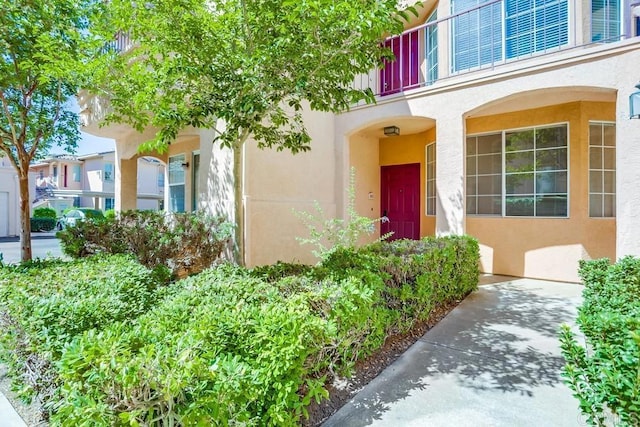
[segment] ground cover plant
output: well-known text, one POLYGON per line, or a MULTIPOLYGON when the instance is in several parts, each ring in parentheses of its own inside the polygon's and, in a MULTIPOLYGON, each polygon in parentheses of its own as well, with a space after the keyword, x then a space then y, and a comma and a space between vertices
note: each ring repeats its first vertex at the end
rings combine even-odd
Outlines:
POLYGON ((82 221, 58 233, 64 254, 74 258, 78 258, 100 253, 110 254, 127 253, 135 255, 141 264, 149 268, 164 265, 171 269, 173 275, 184 276, 197 273, 210 266, 218 260, 228 244, 233 232, 232 226, 219 217, 214 217, 201 212, 166 214, 160 211, 146 211, 132 210, 121 212, 117 215, 109 215, 100 221, 82 221))
MULTIPOLYGON (((61 350, 51 353, 51 366, 55 376, 55 393, 50 394, 49 407, 52 425, 296 425, 303 420, 310 403, 327 397, 326 382, 329 377, 349 375, 355 363, 378 349, 389 336, 408 329, 418 319, 428 317, 433 307, 462 298, 478 285, 478 244, 473 238, 461 236, 417 241, 382 242, 360 248, 341 248, 334 251, 317 267, 281 263, 249 270, 237 266, 221 265, 149 293, 152 304, 140 304, 140 309, 72 334, 64 334, 64 345, 43 346, 61 350)), ((11 308, 22 305, 17 287, 14 293, 0 295, 7 315, 28 318, 27 312, 11 308)), ((37 341, 44 331, 35 323, 24 332, 37 341)), ((25 288, 25 295, 42 292, 36 285, 25 288)), ((96 262, 90 257, 72 262, 80 264, 96 262)))
POLYGON ((0 324, 3 330, 1 338, 3 356, 22 389, 20 393, 24 396, 35 396, 49 403, 57 391, 59 381, 54 364, 59 360, 67 345, 78 335, 88 330, 102 329, 115 322, 126 322, 140 315, 157 302, 169 278, 169 271, 162 266, 153 271, 142 266, 129 256, 116 255, 69 262, 57 260, 34 261, 17 265, 0 265, 0 324))
POLYGON ((577 323, 584 336, 585 344, 581 345, 575 335, 565 325, 561 334, 562 351, 567 362, 563 375, 580 403, 580 409, 591 425, 604 425, 637 426, 640 422, 640 259, 626 256, 612 266, 607 259, 580 262, 580 276, 586 286, 583 295, 584 301, 580 308, 577 323))

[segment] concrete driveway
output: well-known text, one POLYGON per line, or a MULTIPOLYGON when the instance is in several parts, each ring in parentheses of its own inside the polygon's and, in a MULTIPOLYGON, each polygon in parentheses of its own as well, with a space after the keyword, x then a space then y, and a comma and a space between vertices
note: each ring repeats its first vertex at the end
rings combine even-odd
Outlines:
POLYGON ((503 278, 504 282, 481 286, 455 309, 325 423, 325 427, 396 426, 586 426, 578 408, 578 402, 561 380, 560 373, 564 363, 560 350, 557 331, 562 322, 572 324, 576 316, 576 308, 581 302, 582 285, 527 279, 503 278))
MULTIPOLYGON (((59 240, 55 238, 55 232, 41 232, 37 233, 32 233, 32 258, 62 257, 63 256, 59 240)), ((4 237, 0 239, 0 253, 2 254, 4 263, 16 263, 20 261, 20 245, 18 237, 4 237)))

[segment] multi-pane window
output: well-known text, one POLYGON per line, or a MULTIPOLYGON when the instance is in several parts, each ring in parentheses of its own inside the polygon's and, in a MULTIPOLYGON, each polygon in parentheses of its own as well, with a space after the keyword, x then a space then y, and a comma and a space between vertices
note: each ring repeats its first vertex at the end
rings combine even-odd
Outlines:
POLYGON ((527 216, 562 217, 567 216, 568 186, 568 168, 567 129, 566 125, 505 132, 505 153, 504 157, 505 171, 505 216, 527 216))
POLYGON ((114 164, 112 163, 105 163, 104 168, 104 181, 113 181, 114 177, 114 164))
POLYGON ((168 168, 169 190, 169 212, 185 212, 185 173, 184 166, 186 159, 185 154, 180 155, 174 156, 169 158, 168 168))
POLYGON ((552 217, 566 217, 568 212, 568 142, 566 125, 555 125, 467 137, 466 176, 467 202, 466 213, 473 215, 490 215, 552 217))
POLYGON ((621 33, 621 23, 620 0, 591 0, 591 40, 595 42, 602 41, 615 41, 619 40, 621 33))
POLYGON ((489 0, 452 0, 452 13, 459 14, 452 20, 452 65, 452 73, 490 65, 505 59, 514 59, 568 44, 568 0, 504 0, 504 2, 493 2, 489 0))
POLYGON ((104 208, 105 210, 109 210, 114 209, 115 205, 115 199, 113 198, 105 198, 105 203, 104 208))
POLYGON ((433 24, 425 28, 425 44, 426 50, 425 54, 427 67, 426 74, 426 84, 433 84, 438 78, 438 57, 437 24, 435 24, 437 20, 437 11, 434 11, 426 22, 433 24))
POLYGON ((484 135, 467 137, 466 174, 467 178, 466 183, 467 194, 466 201, 466 210, 467 214, 488 215, 500 215, 502 211, 502 132, 484 135))
POLYGON ((615 217, 616 213, 616 197, 615 192, 616 182, 616 159, 615 146, 616 132, 614 123, 596 122, 592 122, 589 126, 589 215, 592 217, 615 217))
POLYGON ((505 0, 505 52, 506 58, 515 58, 561 46, 568 43, 568 0, 505 0))
POLYGON ((426 197, 426 215, 436 215, 436 156, 435 143, 432 143, 426 146, 426 197))
POLYGON ((502 14, 500 2, 476 8, 489 0, 451 0, 452 13, 459 14, 452 20, 452 62, 451 66, 453 72, 461 71, 479 67, 502 60, 502 14))

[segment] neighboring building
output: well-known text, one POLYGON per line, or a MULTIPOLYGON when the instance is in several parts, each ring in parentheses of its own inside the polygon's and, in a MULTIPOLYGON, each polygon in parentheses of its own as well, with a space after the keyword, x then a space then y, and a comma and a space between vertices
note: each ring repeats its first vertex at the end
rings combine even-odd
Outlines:
MULTIPOLYGON (((622 0, 553 0, 535 3, 523 0, 445 0, 424 2, 423 15, 403 35, 386 41, 398 60, 357 80, 357 87, 370 87, 377 95, 377 104, 356 106, 342 115, 308 112, 305 117, 312 139, 312 151, 294 156, 286 153, 260 150, 249 141, 244 147, 243 163, 246 264, 253 265, 283 260, 313 261, 311 255, 294 238, 308 233, 292 210, 312 211, 316 199, 327 216, 345 217, 346 190, 351 166, 356 168, 356 203, 359 213, 373 217, 385 215, 391 220, 381 231, 394 231, 397 238, 467 233, 477 238, 481 246, 481 268, 484 272, 577 282, 577 260, 640 254, 640 188, 640 120, 629 120, 628 97, 639 78, 640 40, 632 5, 622 0)), ((178 211, 200 208, 233 217, 232 153, 211 143, 214 134, 208 130, 185 130, 160 159, 168 163, 166 209, 178 211)), ((152 131, 140 135, 123 125, 99 126, 107 101, 79 95, 87 132, 116 139, 115 207, 132 208, 135 204, 137 146, 154 135, 152 131)))
MULTIPOLYGON (((56 209, 60 214, 70 207, 88 207, 105 210, 114 209, 115 152, 111 151, 80 156, 62 155, 51 156, 31 166, 31 171, 35 173, 37 178, 37 197, 36 206, 46 205, 56 209)), ((138 161, 139 165, 138 179, 140 188, 137 195, 135 209, 157 210, 162 208, 164 196, 164 182, 165 166, 154 158, 141 157, 138 161)))
MULTIPOLYGON (((20 236, 20 193, 18 175, 8 159, 0 155, 0 237, 13 236, 20 236)), ((35 196, 35 174, 29 173, 29 179, 30 199, 33 200, 35 196)))

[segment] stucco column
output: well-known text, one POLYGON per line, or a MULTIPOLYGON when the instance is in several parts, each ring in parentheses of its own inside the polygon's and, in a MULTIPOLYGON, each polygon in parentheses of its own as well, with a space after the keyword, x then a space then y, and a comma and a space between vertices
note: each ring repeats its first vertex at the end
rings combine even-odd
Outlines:
POLYGON ((628 97, 635 89, 632 82, 627 85, 619 85, 623 89, 618 91, 616 114, 616 243, 616 257, 619 258, 625 255, 640 255, 640 189, 637 185, 640 181, 640 119, 629 119, 629 110, 628 97))
POLYGON ((115 210, 117 211, 137 209, 137 158, 129 159, 123 158, 124 146, 124 141, 116 141, 115 164, 115 181, 114 185, 115 199, 115 210))
POLYGON ((464 121, 461 113, 437 118, 436 125, 436 191, 437 195, 436 206, 436 235, 464 234, 464 121))

